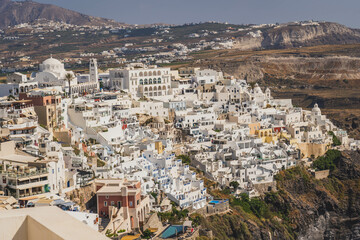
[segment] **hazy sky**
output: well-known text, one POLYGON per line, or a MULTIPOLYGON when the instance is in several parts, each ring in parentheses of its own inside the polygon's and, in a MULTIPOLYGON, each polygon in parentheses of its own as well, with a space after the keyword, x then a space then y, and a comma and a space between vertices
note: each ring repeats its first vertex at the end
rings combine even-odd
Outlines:
POLYGON ((257 24, 295 21, 302 20, 322 20, 336 22, 352 27, 360 28, 360 0, 36 0, 34 1, 45 3, 50 3, 86 14, 113 19, 123 22, 135 24, 156 23, 168 23, 179 24, 192 22, 209 21, 219 21, 239 24, 244 23, 253 23, 257 24))

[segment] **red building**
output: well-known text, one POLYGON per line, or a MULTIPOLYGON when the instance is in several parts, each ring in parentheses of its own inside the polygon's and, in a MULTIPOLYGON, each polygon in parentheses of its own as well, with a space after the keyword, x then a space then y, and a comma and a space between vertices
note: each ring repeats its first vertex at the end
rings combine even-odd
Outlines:
POLYGON ((132 181, 113 179, 99 179, 95 181, 97 201, 97 211, 100 217, 105 218, 112 218, 111 214, 114 208, 118 209, 120 213, 123 223, 120 224, 128 225, 130 229, 138 228, 143 225, 148 213, 150 212, 150 207, 149 200, 148 196, 141 196, 141 183, 137 181, 132 181))

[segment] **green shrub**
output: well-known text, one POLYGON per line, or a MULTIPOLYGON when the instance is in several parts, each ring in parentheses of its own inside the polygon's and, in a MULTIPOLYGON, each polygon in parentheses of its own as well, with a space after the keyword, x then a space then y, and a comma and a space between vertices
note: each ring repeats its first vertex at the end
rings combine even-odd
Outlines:
POLYGON ((342 143, 341 142, 332 131, 329 131, 329 135, 333 136, 332 137, 334 147, 335 146, 340 146, 342 143))
POLYGON ((182 163, 190 165, 191 161, 190 157, 187 155, 180 155, 176 157, 182 160, 182 163))
POLYGON ((341 152, 337 150, 331 149, 332 150, 328 150, 325 155, 320 157, 316 160, 314 161, 312 165, 313 167, 314 168, 318 170, 325 170, 330 169, 328 170, 332 171, 336 169, 336 163, 341 156, 341 152))

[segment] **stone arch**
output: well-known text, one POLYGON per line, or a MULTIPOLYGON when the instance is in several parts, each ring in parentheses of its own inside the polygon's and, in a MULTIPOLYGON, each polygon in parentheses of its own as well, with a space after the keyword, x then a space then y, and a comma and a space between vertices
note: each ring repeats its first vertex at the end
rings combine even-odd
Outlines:
POLYGON ((153 89, 150 85, 149 91, 153 91, 153 89))
POLYGON ((24 87, 22 85, 20 88, 20 92, 23 93, 24 91, 24 87))
POLYGON ((161 78, 159 76, 157 83, 158 81, 158 84, 161 84, 161 78))

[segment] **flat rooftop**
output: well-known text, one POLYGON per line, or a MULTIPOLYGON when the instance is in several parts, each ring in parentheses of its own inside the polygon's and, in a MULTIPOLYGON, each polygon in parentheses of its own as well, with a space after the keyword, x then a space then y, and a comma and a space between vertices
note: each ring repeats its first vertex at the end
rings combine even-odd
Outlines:
POLYGON ((29 240, 52 239, 67 239, 72 240, 85 239, 89 240, 104 239, 108 239, 108 238, 80 221, 76 219, 57 207, 51 206, 47 207, 40 207, 8 210, 0 211, 0 239, 29 240))

